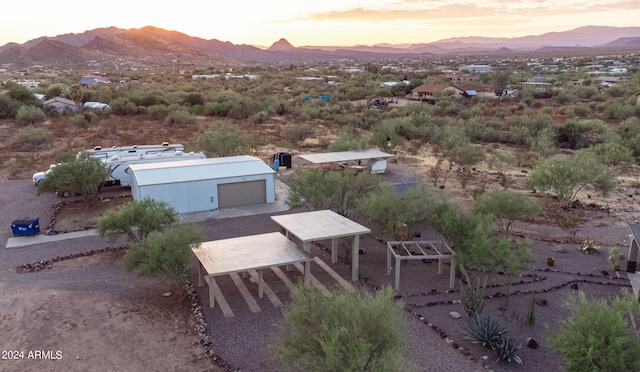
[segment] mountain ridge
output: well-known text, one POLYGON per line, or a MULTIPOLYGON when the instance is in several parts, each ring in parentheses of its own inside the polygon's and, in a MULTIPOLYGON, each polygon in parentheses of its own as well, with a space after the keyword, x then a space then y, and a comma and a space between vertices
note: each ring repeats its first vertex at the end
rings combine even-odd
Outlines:
POLYGON ((236 65, 258 63, 288 63, 322 61, 340 59, 365 59, 404 56, 456 55, 518 53, 560 48, 577 49, 600 47, 640 48, 640 27, 586 26, 567 31, 507 38, 472 36, 450 38, 428 43, 395 44, 383 43, 371 45, 337 46, 294 46, 283 37, 265 49, 250 45, 190 36, 179 31, 167 30, 153 26, 146 26, 141 28, 125 29, 114 27, 99 28, 75 34, 71 33, 50 37, 40 37, 21 44, 10 42, 0 47, 0 64, 11 64, 22 67, 38 64, 54 66, 84 65, 89 60, 99 63, 113 63, 124 60, 138 65, 187 66, 236 65))

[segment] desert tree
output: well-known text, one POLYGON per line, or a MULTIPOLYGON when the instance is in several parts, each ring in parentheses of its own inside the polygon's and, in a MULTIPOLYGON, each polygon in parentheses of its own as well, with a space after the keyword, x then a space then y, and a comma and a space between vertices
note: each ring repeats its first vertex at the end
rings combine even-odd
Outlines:
POLYGON ((435 203, 435 199, 425 185, 417 184, 407 189, 401 195, 391 184, 382 184, 379 188, 362 199, 359 208, 361 213, 369 219, 381 223, 383 233, 394 236, 395 239, 400 240, 410 239, 418 234, 418 225, 425 221, 429 215, 429 209, 435 203))
POLYGON ((550 348, 561 356, 563 369, 567 371, 635 371, 640 370, 640 339, 633 324, 638 318, 638 302, 631 293, 622 294, 613 300, 613 304, 607 299, 588 299, 583 291, 570 295, 565 299, 563 306, 570 311, 569 317, 557 321, 555 326, 547 325, 546 334, 550 348))
POLYGON ((72 150, 62 154, 58 158, 60 162, 52 168, 45 178, 40 181, 37 188, 38 195, 47 192, 56 192, 61 195, 67 197, 69 196, 80 195, 84 201, 95 201, 101 189, 110 173, 110 169, 98 158, 94 157, 83 151, 79 152, 72 150))
POLYGON ((540 213, 542 209, 538 202, 529 196, 514 191, 504 190, 491 190, 478 197, 473 206, 473 213, 490 215, 494 218, 496 226, 501 233, 507 235, 511 227, 516 220, 524 218, 531 218, 540 213))
POLYGON ((191 248, 204 240, 204 231, 195 225, 183 224, 170 227, 163 231, 153 231, 143 240, 132 245, 125 255, 123 261, 125 268, 135 272, 140 276, 150 276, 172 281, 177 285, 182 297, 186 297, 188 290, 189 267, 191 262, 192 256, 191 248))
POLYGON ((144 241, 152 232, 158 231, 177 222, 177 214, 173 208, 166 202, 146 197, 141 200, 136 200, 126 204, 115 210, 109 210, 97 219, 97 231, 101 238, 106 238, 111 241, 115 241, 120 236, 125 236, 130 242, 137 243, 144 241))
POLYGON ((315 288, 306 289, 299 286, 291 294, 291 301, 283 310, 284 319, 278 324, 279 333, 274 353, 288 370, 319 371, 404 371, 408 368, 401 355, 405 331, 407 326, 402 314, 402 302, 393 300, 393 289, 386 287, 374 294, 363 289, 356 292, 335 292, 328 298, 315 288))
POLYGON ((524 184, 525 188, 534 189, 543 191, 550 190, 556 194, 562 206, 568 208, 576 197, 577 193, 582 190, 592 188, 598 190, 604 195, 608 195, 615 187, 615 173, 609 168, 604 166, 596 154, 589 151, 582 150, 576 152, 573 156, 557 155, 539 161, 524 184))
POLYGON ((208 154, 214 154, 220 157, 233 156, 248 153, 250 146, 250 138, 237 127, 226 121, 215 123, 205 131, 197 135, 196 140, 197 145, 208 154))
POLYGON ((510 70, 500 70, 494 72, 493 77, 493 85, 495 93, 499 98, 503 95, 504 91, 507 87, 509 85, 512 73, 510 70))
POLYGON ((378 175, 367 172, 358 172, 357 170, 348 168, 340 171, 326 171, 319 169, 308 168, 296 170, 289 178, 290 192, 285 203, 293 207, 302 206, 311 209, 330 209, 341 215, 352 219, 358 217, 358 202, 380 184, 380 179, 378 175))
POLYGON ((374 126, 371 131, 371 144, 386 152, 390 152, 395 148, 404 145, 404 139, 398 132, 398 123, 394 120, 388 119, 382 121, 374 126))
POLYGON ((489 169, 495 169, 500 177, 500 184, 504 189, 508 189, 511 183, 510 177, 507 173, 507 169, 511 166, 515 165, 517 161, 515 156, 508 152, 498 150, 491 157, 488 162, 489 169))

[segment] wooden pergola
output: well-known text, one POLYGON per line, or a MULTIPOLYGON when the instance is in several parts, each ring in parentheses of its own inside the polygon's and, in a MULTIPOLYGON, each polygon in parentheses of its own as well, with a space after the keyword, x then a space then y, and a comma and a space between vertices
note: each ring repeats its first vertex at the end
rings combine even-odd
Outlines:
POLYGON ((400 282, 400 269, 402 260, 421 260, 438 259, 438 274, 443 274, 443 260, 451 260, 449 288, 453 289, 455 281, 455 259, 453 251, 445 241, 389 241, 387 244, 387 275, 391 275, 392 265, 392 255, 395 259, 395 272, 394 289, 398 291, 400 282))

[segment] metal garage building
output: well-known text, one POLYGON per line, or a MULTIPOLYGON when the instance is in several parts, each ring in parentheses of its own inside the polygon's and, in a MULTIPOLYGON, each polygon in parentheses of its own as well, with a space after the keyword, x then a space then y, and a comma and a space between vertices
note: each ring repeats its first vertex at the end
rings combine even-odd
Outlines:
POLYGON ((249 155, 170 162, 139 164, 130 165, 131 175, 131 189, 134 200, 140 200, 147 197, 167 202, 179 213, 198 212, 245 205, 264 203, 273 203, 275 199, 275 171, 260 159, 250 156, 249 155))

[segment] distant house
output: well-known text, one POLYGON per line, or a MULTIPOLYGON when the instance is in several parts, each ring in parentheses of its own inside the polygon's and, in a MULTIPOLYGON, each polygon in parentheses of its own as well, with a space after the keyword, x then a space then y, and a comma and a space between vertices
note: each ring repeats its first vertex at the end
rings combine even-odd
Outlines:
POLYGON ((68 111, 76 112, 78 109, 78 107, 74 101, 61 96, 55 97, 50 99, 43 102, 43 108, 48 108, 52 107, 61 114, 68 111))
POLYGON ((458 71, 481 72, 492 72, 492 67, 488 65, 464 65, 458 67, 458 71))
POLYGON ((466 92, 466 91, 460 88, 453 85, 445 84, 433 84, 425 83, 411 90, 411 92, 407 98, 412 100, 429 101, 435 101, 438 94, 444 91, 449 90, 453 91, 452 97, 457 97, 461 96, 466 97, 470 96, 466 92))
POLYGON ((97 84, 109 84, 110 80, 106 77, 102 76, 83 76, 79 82, 80 86, 81 86, 86 88, 94 86, 97 84))

